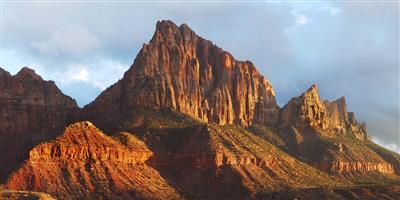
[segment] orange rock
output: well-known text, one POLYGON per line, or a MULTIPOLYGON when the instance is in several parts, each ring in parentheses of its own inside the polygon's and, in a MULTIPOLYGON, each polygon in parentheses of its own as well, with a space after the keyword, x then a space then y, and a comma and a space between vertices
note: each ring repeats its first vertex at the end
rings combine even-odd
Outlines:
POLYGON ((344 97, 332 102, 327 101, 321 102, 317 87, 315 84, 300 96, 293 98, 282 108, 280 115, 280 126, 285 127, 294 126, 301 129, 304 128, 314 128, 318 129, 320 133, 324 133, 328 136, 351 134, 361 140, 368 140, 369 138, 366 127, 364 123, 360 124, 355 118, 354 113, 348 112, 344 97))
POLYGON ((121 80, 106 90, 93 102, 84 108, 87 118, 103 127, 112 126, 113 118, 135 112, 137 108, 157 109, 168 108, 178 111, 205 122, 214 123, 222 125, 235 123, 247 126, 253 123, 274 124, 276 120, 279 108, 276 103, 272 87, 268 81, 260 74, 252 63, 248 61, 236 61, 228 52, 224 51, 209 41, 197 36, 185 23, 179 27, 170 21, 162 21, 157 23, 156 30, 150 42, 144 46, 137 56, 131 68, 126 72, 121 80))

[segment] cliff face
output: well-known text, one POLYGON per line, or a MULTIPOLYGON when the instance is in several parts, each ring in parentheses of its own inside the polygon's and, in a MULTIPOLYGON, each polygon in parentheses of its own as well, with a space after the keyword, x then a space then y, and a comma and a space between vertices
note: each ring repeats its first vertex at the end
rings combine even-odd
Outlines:
POLYGON ((105 91, 92 103, 84 108, 88 118, 99 124, 111 123, 109 119, 128 112, 132 112, 138 108, 156 109, 169 108, 186 114, 200 120, 221 125, 234 123, 246 126, 253 123, 271 124, 275 123, 279 109, 275 101, 274 92, 269 82, 260 74, 252 63, 248 61, 237 61, 228 52, 224 51, 210 42, 196 35, 187 25, 183 24, 179 27, 170 21, 162 21, 157 23, 156 30, 149 44, 145 44, 137 56, 132 66, 124 75, 123 79, 105 91))
POLYGON ((282 108, 280 116, 280 126, 283 127, 293 126, 300 129, 311 128, 319 130, 319 132, 328 136, 342 135, 349 134, 361 140, 368 140, 369 138, 366 127, 364 123, 359 123, 355 118, 354 113, 348 112, 344 97, 332 102, 326 101, 322 102, 319 95, 318 90, 316 85, 315 84, 300 96, 292 99, 282 108))
POLYGON ((78 107, 75 100, 63 94, 57 87, 53 81, 45 81, 31 69, 24 67, 14 76, 10 75, 8 72, 0 68, 0 134, 19 134, 28 133, 41 134, 55 132, 62 130, 66 124, 69 114, 79 108, 78 107))
POLYGON ((180 195, 152 168, 146 165, 145 161, 153 154, 144 143, 132 136, 128 146, 106 135, 89 122, 78 122, 67 127, 62 135, 51 141, 37 146, 29 152, 29 159, 10 178, 6 185, 7 188, 12 189, 36 191, 44 191, 60 199, 102 199, 106 198, 121 199, 164 199, 168 198, 181 199, 180 195))

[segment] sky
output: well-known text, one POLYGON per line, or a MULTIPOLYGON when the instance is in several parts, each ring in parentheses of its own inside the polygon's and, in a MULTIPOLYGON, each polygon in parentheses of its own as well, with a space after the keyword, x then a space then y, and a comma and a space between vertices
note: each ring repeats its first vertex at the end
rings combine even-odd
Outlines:
POLYGON ((366 122, 370 134, 374 141, 392 150, 400 152, 399 101, 399 3, 395 1, 351 1, 267 2, 254 1, 248 2, 208 2, 195 1, 143 2, 121 1, 117 2, 65 1, 51 2, 1 1, 1 67, 15 75, 24 65, 32 68, 45 79, 54 80, 64 93, 76 99, 79 105, 83 106, 93 100, 103 90, 117 81, 130 66, 143 44, 148 42, 154 33, 156 21, 168 18, 177 24, 186 23, 199 35, 211 41, 232 54, 237 60, 251 60, 273 85, 279 106, 283 106, 293 97, 298 96, 314 83, 318 85, 320 94, 323 99, 334 100, 345 95, 349 111, 355 112, 358 120, 366 122))

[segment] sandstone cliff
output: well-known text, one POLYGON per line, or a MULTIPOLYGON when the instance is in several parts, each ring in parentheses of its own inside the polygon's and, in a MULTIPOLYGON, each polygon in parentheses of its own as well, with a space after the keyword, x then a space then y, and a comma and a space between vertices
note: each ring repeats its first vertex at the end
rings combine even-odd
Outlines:
POLYGON ((325 171, 341 173, 346 172, 350 173, 355 172, 366 172, 375 171, 386 174, 394 174, 394 169, 393 165, 385 162, 378 163, 366 162, 351 162, 335 161, 337 162, 327 163, 323 163, 318 166, 321 169, 325 171))
POLYGON ((66 128, 63 134, 56 139, 49 142, 38 145, 29 153, 29 158, 10 178, 6 185, 8 189, 28 190, 48 193, 59 199, 164 199, 168 198, 179 199, 181 198, 174 188, 169 185, 154 169, 146 165, 145 162, 153 153, 147 149, 145 144, 134 137, 130 137, 130 145, 126 146, 120 142, 106 135, 89 122, 80 122, 71 125, 66 128))
POLYGON ((87 118, 105 127, 121 115, 128 115, 139 108, 154 109, 170 108, 206 122, 214 123, 222 125, 235 123, 247 126, 253 123, 271 124, 275 123, 279 109, 275 101, 273 88, 267 80, 260 74, 252 63, 248 61, 236 61, 232 55, 216 46, 209 41, 197 36, 185 23, 179 27, 170 21, 162 21, 157 23, 155 33, 149 44, 144 44, 131 67, 124 75, 123 79, 104 91, 95 101, 84 108, 87 118))
POLYGON ((31 69, 24 67, 14 76, 0 68, 0 134, 15 134, 30 133, 41 134, 59 131, 63 129, 66 124, 68 118, 67 116, 78 108, 75 100, 63 94, 57 87, 53 81, 45 81, 31 69))

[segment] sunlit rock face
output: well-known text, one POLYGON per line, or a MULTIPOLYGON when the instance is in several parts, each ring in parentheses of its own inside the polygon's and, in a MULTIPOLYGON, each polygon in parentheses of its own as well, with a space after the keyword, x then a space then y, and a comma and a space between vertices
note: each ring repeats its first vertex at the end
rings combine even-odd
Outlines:
POLYGON ((85 121, 72 124, 66 128, 62 135, 51 141, 39 145, 32 149, 29 154, 29 158, 17 171, 13 173, 6 184, 6 188, 13 189, 33 191, 44 191, 59 199, 145 199, 181 199, 177 191, 166 182, 156 170, 146 165, 145 161, 153 154, 142 141, 131 135, 123 135, 120 137, 130 137, 123 140, 125 141, 120 141, 104 134, 90 122, 85 121))
POLYGON ((368 140, 369 138, 365 123, 359 123, 356 119, 354 113, 347 111, 347 106, 344 97, 331 102, 326 100, 322 102, 319 95, 318 90, 316 85, 312 85, 309 89, 300 96, 292 99, 283 107, 280 116, 280 126, 286 127, 291 126, 302 129, 303 128, 314 128, 318 130, 321 130, 320 133, 330 136, 349 134, 361 140, 368 140))
POLYGON ((24 67, 17 74, 13 76, 6 71, 0 68, 0 134, 15 134, 30 133, 41 134, 55 132, 62 130, 66 124, 68 119, 68 115, 78 109, 78 107, 75 100, 63 94, 57 87, 53 81, 45 81, 31 69, 24 67))
POLYGON ((325 171, 332 172, 343 173, 362 172, 366 172, 375 171, 386 174, 394 174, 394 169, 393 165, 385 162, 380 163, 366 162, 358 162, 356 161, 352 162, 336 161, 336 162, 320 164, 319 168, 325 171))
POLYGON ((145 44, 137 56, 132 66, 124 75, 123 79, 106 90, 92 103, 84 108, 88 118, 101 125, 111 123, 109 118, 115 118, 124 113, 131 112, 137 108, 145 108, 156 109, 169 108, 186 114, 196 119, 203 121, 222 125, 235 123, 247 126, 253 123, 274 124, 277 118, 279 108, 275 102, 274 91, 270 83, 261 75, 250 61, 236 61, 232 55, 218 47, 209 41, 197 36, 185 23, 178 27, 172 21, 162 21, 157 23, 155 33, 149 44, 145 44))

